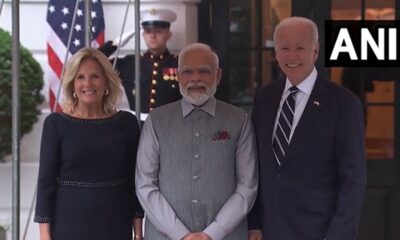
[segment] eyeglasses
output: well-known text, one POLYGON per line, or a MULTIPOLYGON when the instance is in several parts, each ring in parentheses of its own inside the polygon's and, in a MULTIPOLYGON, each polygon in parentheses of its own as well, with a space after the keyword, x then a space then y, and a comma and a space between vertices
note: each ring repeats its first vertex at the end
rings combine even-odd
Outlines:
POLYGON ((196 72, 201 76, 209 76, 217 69, 215 68, 214 68, 206 66, 200 66, 202 67, 195 68, 185 67, 180 70, 180 73, 184 76, 186 77, 191 76, 196 72))

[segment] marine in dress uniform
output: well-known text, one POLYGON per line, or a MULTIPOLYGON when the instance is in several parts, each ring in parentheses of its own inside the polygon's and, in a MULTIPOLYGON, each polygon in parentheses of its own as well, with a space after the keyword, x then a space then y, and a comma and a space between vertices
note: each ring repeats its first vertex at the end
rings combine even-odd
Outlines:
MULTIPOLYGON (((141 55, 141 113, 149 113, 153 108, 179 100, 181 97, 177 80, 177 73, 178 57, 170 53, 166 46, 171 34, 169 30, 170 24, 176 20, 177 16, 173 11, 166 9, 150 9, 141 11, 141 24, 143 28, 143 36, 148 47, 148 51, 141 55)), ((119 73, 129 103, 130 109, 135 110, 135 57, 132 53, 123 57, 117 59, 116 69, 119 73)), ((105 55, 109 56, 114 53, 117 49, 118 40, 114 41, 109 41, 100 49, 105 55)), ((127 43, 127 39, 120 41, 127 43)), ((133 31, 129 38, 133 37, 133 31)))

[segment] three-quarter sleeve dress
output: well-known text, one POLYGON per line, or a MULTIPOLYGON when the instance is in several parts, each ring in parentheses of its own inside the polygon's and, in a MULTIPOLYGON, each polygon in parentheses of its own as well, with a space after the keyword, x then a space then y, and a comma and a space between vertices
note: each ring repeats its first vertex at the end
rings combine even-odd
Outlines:
POLYGON ((49 223, 53 240, 69 240, 73 239, 98 240, 132 240, 132 223, 134 217, 143 217, 143 211, 136 197, 134 186, 134 177, 137 147, 139 138, 139 128, 135 116, 128 112, 120 111, 111 117, 99 119, 82 119, 73 117, 64 113, 53 113, 48 116, 44 123, 41 145, 36 209, 34 221, 41 223, 49 223))

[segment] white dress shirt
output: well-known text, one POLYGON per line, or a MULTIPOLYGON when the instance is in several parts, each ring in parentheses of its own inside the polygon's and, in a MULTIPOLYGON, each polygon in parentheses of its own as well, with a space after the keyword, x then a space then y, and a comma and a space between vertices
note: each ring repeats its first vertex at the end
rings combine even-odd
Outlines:
MULTIPOLYGON (((301 83, 296 86, 299 90, 295 96, 295 109, 294 113, 292 126, 290 134, 289 141, 290 142, 296 127, 303 113, 314 86, 317 78, 317 72, 314 66, 313 71, 301 83)), ((288 78, 286 81, 283 93, 281 99, 278 111, 276 116, 273 134, 272 138, 274 138, 276 129, 283 104, 290 93, 289 88, 293 86, 288 78)))

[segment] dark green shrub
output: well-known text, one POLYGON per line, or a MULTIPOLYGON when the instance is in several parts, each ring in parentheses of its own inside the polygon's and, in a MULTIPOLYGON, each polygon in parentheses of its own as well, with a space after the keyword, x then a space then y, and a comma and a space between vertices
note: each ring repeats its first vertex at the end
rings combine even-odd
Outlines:
MULTIPOLYGON (((38 104, 43 103, 43 97, 40 93, 43 86, 43 72, 38 62, 33 57, 29 51, 21 46, 21 57, 20 87, 21 127, 20 131, 21 137, 32 130, 32 126, 38 119, 40 112, 37 108, 38 104)), ((11 35, 0 28, 0 161, 3 161, 5 155, 11 154, 12 107, 12 80, 11 71, 12 67, 11 62, 11 35)))

